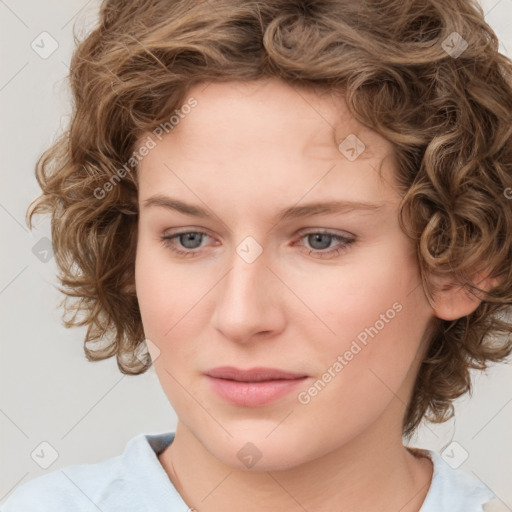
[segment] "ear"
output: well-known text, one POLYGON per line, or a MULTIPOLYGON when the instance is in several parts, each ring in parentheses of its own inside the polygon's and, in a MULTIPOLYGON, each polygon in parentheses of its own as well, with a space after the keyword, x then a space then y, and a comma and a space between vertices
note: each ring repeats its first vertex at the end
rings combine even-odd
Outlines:
POLYGON ((474 312, 484 299, 487 292, 498 285, 498 279, 489 277, 488 274, 478 273, 473 276, 472 283, 485 293, 473 289, 469 286, 455 282, 452 276, 431 276, 430 280, 434 287, 433 303, 432 306, 436 317, 445 320, 453 321, 466 316, 474 312))

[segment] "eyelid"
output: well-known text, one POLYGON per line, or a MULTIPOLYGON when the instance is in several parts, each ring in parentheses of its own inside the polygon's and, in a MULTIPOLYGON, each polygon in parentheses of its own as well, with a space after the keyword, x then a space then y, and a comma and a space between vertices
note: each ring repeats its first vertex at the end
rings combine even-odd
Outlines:
MULTIPOLYGON (((345 239, 353 239, 358 238, 354 234, 347 231, 339 232, 331 228, 306 227, 297 231, 292 237, 302 237, 308 234, 325 234, 333 236, 338 236, 345 239)), ((162 236, 177 236, 181 234, 194 233, 204 235, 212 239, 216 239, 204 228, 202 228, 191 226, 178 231, 174 231, 173 228, 164 231, 162 236)))
POLYGON ((192 226, 193 227, 182 228, 184 229, 176 228, 171 228, 164 230, 161 236, 164 237, 174 237, 179 235, 191 233, 200 234, 204 235, 212 239, 216 238, 210 234, 205 228, 201 228, 192 226))
POLYGON ((356 235, 347 231, 338 231, 334 229, 328 228, 324 228, 308 227, 306 228, 302 228, 301 230, 297 231, 295 236, 304 236, 308 234, 313 234, 317 233, 322 234, 326 234, 334 236, 338 236, 349 239, 355 239, 356 235))
MULTIPOLYGON (((351 245, 358 239, 353 233, 348 236, 336 232, 327 228, 309 228, 300 229, 293 237, 299 239, 294 242, 294 246, 304 238, 311 234, 324 234, 330 236, 339 243, 333 247, 326 250, 318 249, 310 249, 301 244, 299 244, 303 251, 308 251, 308 255, 312 256, 316 259, 328 259, 335 258, 348 250, 351 245)), ((194 258, 200 256, 203 252, 202 248, 198 248, 189 250, 174 246, 172 242, 181 235, 191 233, 203 235, 213 239, 208 233, 199 228, 185 228, 179 231, 170 233, 165 232, 159 238, 163 246, 183 258, 194 258)))
POLYGON ((307 228, 303 230, 300 230, 297 234, 299 243, 304 238, 310 235, 315 234, 326 235, 330 236, 333 240, 339 242, 333 247, 325 250, 319 249, 310 249, 304 246, 304 244, 300 244, 308 253, 310 255, 314 255, 314 259, 332 259, 338 257, 346 251, 356 242, 357 238, 355 235, 351 234, 348 236, 326 228, 307 228))

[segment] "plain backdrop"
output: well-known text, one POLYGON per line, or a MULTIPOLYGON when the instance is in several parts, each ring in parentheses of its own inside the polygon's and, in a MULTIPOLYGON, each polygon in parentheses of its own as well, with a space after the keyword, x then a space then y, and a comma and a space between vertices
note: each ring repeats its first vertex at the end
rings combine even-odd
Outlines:
MULTIPOLYGON (((34 173, 34 165, 41 152, 50 145, 65 126, 69 116, 69 94, 65 80, 73 45, 73 30, 84 34, 95 22, 99 2, 95 0, 38 1, 34 0, 0 0, 0 67, 1 151, 0 223, 2 232, 0 282, 1 340, 0 351, 0 502, 19 485, 45 473, 73 464, 96 462, 120 454, 129 439, 140 433, 155 433, 175 430, 176 416, 163 392, 153 369, 140 376, 126 376, 120 373, 114 359, 93 363, 87 362, 82 347, 86 328, 65 329, 61 322, 61 310, 56 307, 62 297, 57 290, 56 265, 51 253, 49 217, 35 217, 36 229, 29 231, 24 220, 27 206, 40 192, 34 173), (42 463, 35 454, 44 452, 46 458, 42 463)), ((443 452, 449 450, 459 458, 462 469, 478 477, 498 495, 503 511, 512 511, 512 365, 503 364, 474 375, 474 394, 456 402, 456 418, 443 425, 424 425, 410 444, 443 452)), ((500 52, 512 57, 512 0, 487 0, 482 2, 487 22, 493 27, 501 41, 500 52)))

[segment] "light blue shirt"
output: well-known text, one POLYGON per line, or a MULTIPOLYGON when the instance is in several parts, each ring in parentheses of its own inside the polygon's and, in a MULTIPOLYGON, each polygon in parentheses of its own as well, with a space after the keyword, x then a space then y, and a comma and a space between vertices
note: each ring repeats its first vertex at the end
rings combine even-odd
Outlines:
MULTIPOLYGON (((139 434, 128 442, 122 454, 98 463, 73 465, 65 467, 35 478, 21 485, 5 500, 0 505, 0 512, 191 512, 177 491, 156 456, 173 441, 175 432, 158 434, 139 434)), ((431 485, 420 512, 486 512, 481 506, 496 497, 482 482, 459 469, 452 469, 437 452, 423 451, 432 459, 434 470, 431 485)))

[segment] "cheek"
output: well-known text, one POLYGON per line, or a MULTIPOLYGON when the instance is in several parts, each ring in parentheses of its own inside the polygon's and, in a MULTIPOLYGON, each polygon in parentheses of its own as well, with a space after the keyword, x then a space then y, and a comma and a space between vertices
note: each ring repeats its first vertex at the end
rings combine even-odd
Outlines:
POLYGON ((147 250, 144 244, 139 241, 135 264, 135 280, 137 297, 145 335, 146 339, 152 340, 147 345, 156 370, 165 362, 167 350, 164 342, 172 331, 172 327, 176 320, 174 320, 177 304, 173 288, 170 288, 162 266, 152 256, 152 251, 147 250))
POLYGON ((307 297, 307 304, 328 327, 331 332, 332 346, 339 347, 358 336, 364 340, 365 333, 369 336, 367 330, 375 326, 380 333, 390 332, 409 323, 418 325, 418 315, 424 315, 426 303, 419 300, 417 291, 420 279, 414 256, 410 249, 398 236, 386 243, 375 244, 371 249, 358 251, 357 256, 348 256, 338 267, 331 266, 319 267, 313 279, 306 279, 302 276, 294 279, 294 287, 300 297, 307 297))
POLYGON ((165 388, 172 389, 176 383, 165 370, 166 370, 182 382, 187 379, 186 372, 190 370, 197 358, 198 342, 201 338, 201 330, 211 313, 205 306, 205 297, 218 279, 209 272, 205 272, 200 275, 187 271, 187 265, 170 264, 165 251, 157 247, 157 242, 141 239, 138 246, 135 264, 135 277, 137 294, 145 336, 155 344, 158 350, 157 359, 152 356, 156 372, 166 381, 165 388))
POLYGON ((420 341, 428 320, 419 317, 411 318, 417 311, 413 292, 406 301, 402 298, 400 304, 392 303, 378 295, 360 304, 346 304, 345 317, 334 326, 338 335, 323 339, 333 340, 311 348, 315 358, 318 372, 310 387, 302 390, 302 394, 298 398, 304 419, 314 436, 319 417, 325 422, 325 429, 332 430, 334 438, 347 440, 365 429, 384 413, 394 400, 396 410, 405 413, 405 404, 409 401, 408 390, 414 376, 415 360, 419 353, 420 341), (382 312, 384 320, 379 317, 382 312))
POLYGON ((171 272, 171 267, 157 255, 160 251, 153 246, 150 248, 141 242, 138 247, 135 265, 135 277, 137 294, 145 337, 151 341, 147 343, 155 371, 162 387, 172 407, 182 414, 190 404, 190 399, 184 389, 191 389, 188 374, 195 360, 193 340, 199 338, 193 330, 197 322, 191 321, 194 314, 193 305, 199 300, 198 293, 177 268, 171 272))
POLYGON ((166 276, 162 276, 162 267, 152 258, 149 250, 146 250, 144 242, 139 242, 135 264, 135 278, 138 301, 146 336, 151 339, 159 336, 163 328, 164 318, 163 312, 167 306, 167 302, 172 300, 172 294, 165 294, 165 287, 163 284, 166 276))
MULTIPOLYGON (((345 400, 351 402, 369 394, 374 396, 377 388, 381 388, 382 393, 389 396, 391 388, 395 393, 403 382, 420 348, 423 334, 431 317, 427 302, 424 297, 414 257, 404 245, 395 242, 386 247, 381 246, 348 265, 339 268, 336 276, 326 274, 316 281, 315 294, 309 294, 311 307, 331 330, 331 334, 322 335, 322 344, 317 343, 310 349, 317 354, 320 372, 329 371, 335 375, 333 388, 340 387, 345 400)), ((318 334, 314 337, 310 326, 310 339, 318 339, 318 334)))
POLYGON ((169 336, 175 325, 185 324, 188 317, 187 312, 200 298, 201 291, 198 287, 198 282, 190 280, 191 276, 184 272, 184 267, 177 265, 170 265, 165 250, 158 246, 158 241, 150 240, 148 235, 143 234, 138 243, 135 265, 135 278, 138 301, 147 337, 155 336, 158 340, 169 336))

